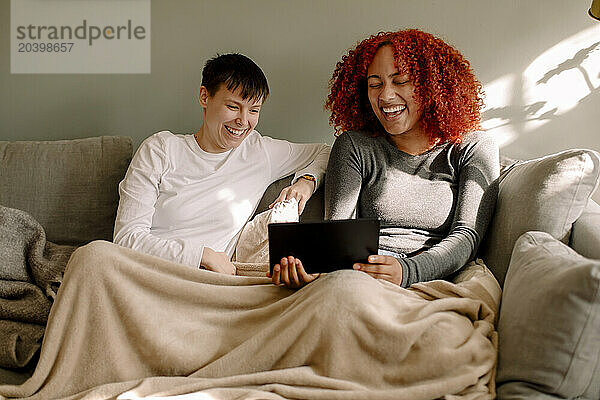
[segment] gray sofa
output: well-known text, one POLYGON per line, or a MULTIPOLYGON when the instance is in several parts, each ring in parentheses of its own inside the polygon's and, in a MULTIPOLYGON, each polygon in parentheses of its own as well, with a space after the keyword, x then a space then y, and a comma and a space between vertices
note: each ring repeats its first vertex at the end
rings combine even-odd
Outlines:
MULTIPOLYGON (((598 182, 600 159, 597 153, 585 150, 571 150, 539 159, 519 163, 504 159, 501 178, 491 187, 498 196, 495 215, 478 253, 504 287, 498 326, 499 340, 499 362, 496 381, 498 398, 513 399, 600 398, 600 206, 589 199, 598 182)), ((132 155, 132 140, 124 137, 98 137, 94 138, 47 142, 0 142, 0 204, 29 212, 45 229, 48 240, 55 243, 76 246, 98 239, 111 240, 118 199, 117 185, 124 175, 132 155)), ((302 220, 323 219, 323 190, 319 189, 310 200, 302 216, 302 220)), ((28 378, 34 361, 22 369, 0 369, 0 383, 16 383, 28 378)), ((263 211, 289 181, 289 177, 271 184, 255 212, 263 211)))

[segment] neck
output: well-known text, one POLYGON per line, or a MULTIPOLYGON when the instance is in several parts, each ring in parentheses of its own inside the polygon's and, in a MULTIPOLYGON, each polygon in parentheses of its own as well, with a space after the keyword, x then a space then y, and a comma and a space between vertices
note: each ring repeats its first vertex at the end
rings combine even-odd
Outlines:
POLYGON ((398 149, 410 155, 418 155, 426 152, 435 146, 439 143, 439 139, 432 143, 430 142, 429 137, 423 130, 418 132, 408 132, 398 135, 386 134, 387 140, 398 149))
POLYGON ((207 135, 205 135, 205 130, 206 128, 204 124, 200 128, 194 135, 195 140, 201 149, 206 152, 211 153, 220 153, 224 151, 219 151, 218 147, 212 145, 209 140, 207 135))

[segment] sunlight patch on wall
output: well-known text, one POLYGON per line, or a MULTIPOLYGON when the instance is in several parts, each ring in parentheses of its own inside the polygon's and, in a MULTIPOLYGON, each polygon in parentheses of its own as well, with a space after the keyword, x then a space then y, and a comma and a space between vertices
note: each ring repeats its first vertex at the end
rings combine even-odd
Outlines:
POLYGON ((508 108, 512 101, 511 97, 514 89, 515 83, 514 74, 509 74, 501 77, 484 86, 485 99, 484 97, 485 106, 482 111, 482 129, 492 131, 500 147, 513 141, 518 134, 507 117, 508 108))
POLYGON ((536 104, 537 108, 525 124, 524 132, 530 132, 576 107, 579 102, 600 87, 600 26, 594 26, 564 40, 540 55, 527 67, 523 74, 523 98, 524 104, 536 104))
POLYGON ((585 98, 600 89, 600 25, 595 25, 562 41, 540 54, 523 72, 521 76, 517 74, 508 74, 484 85, 485 99, 485 107, 482 111, 482 127, 495 135, 501 148, 516 140, 520 134, 530 133, 545 124, 575 108, 585 98))

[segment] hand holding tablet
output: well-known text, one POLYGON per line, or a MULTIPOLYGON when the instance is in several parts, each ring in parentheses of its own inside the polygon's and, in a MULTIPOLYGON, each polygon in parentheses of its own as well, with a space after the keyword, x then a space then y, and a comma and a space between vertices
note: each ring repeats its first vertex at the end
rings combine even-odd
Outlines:
POLYGON ((308 222, 268 224, 269 244, 270 276, 273 276, 273 268, 275 264, 279 264, 284 257, 295 264, 299 258, 304 271, 308 274, 325 273, 340 269, 352 269, 354 263, 367 262, 368 255, 377 254, 379 241, 379 221, 372 219, 349 219, 347 220, 333 220, 308 222))

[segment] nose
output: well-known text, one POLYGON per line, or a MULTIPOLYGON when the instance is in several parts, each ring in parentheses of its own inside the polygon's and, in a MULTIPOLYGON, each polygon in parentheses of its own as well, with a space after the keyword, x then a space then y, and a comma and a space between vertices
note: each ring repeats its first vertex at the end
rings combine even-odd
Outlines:
POLYGON ((380 95, 380 99, 386 101, 391 100, 395 97, 395 93, 391 84, 383 84, 383 86, 380 95))
POLYGON ((248 126, 248 116, 247 112, 243 111, 242 110, 239 114, 237 119, 236 120, 236 124, 241 127, 243 128, 248 126))

